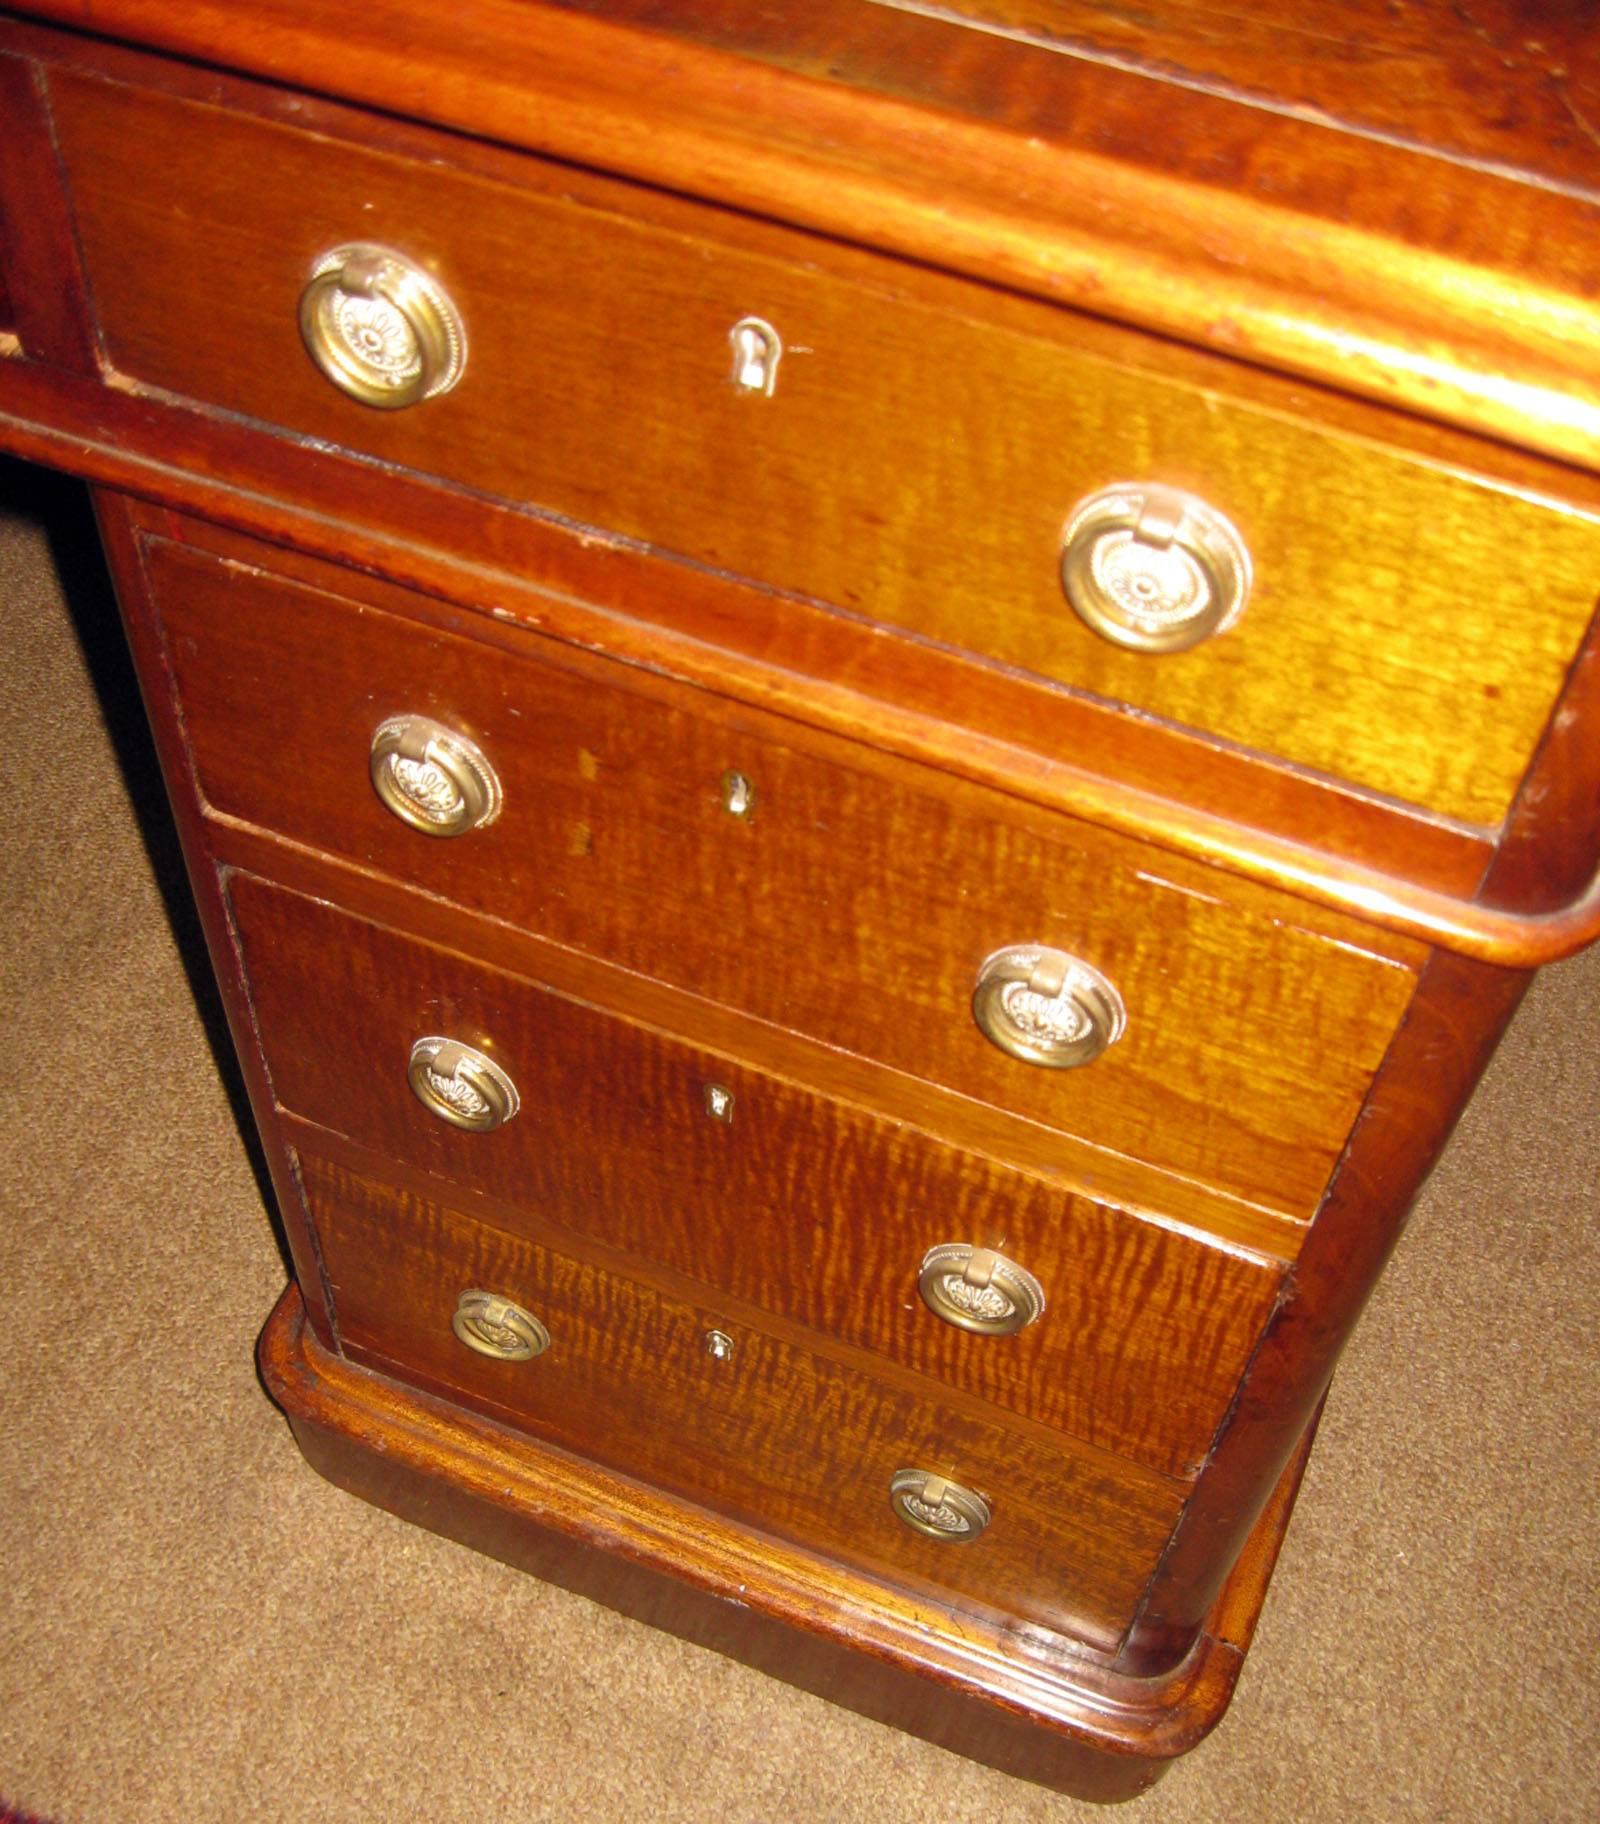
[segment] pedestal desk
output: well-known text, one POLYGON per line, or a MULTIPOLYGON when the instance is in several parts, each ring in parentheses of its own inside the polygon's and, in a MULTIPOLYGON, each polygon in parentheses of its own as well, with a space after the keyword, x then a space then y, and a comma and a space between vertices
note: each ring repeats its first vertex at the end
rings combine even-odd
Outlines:
POLYGON ((1600 930, 1599 385, 1594 50, 1574 8, 1095 4, 465 0, 458 6, 37 0, 0 20, 0 446, 90 480, 297 1275, 261 1341, 264 1376, 315 1466, 372 1501, 1010 1771, 1099 1798, 1140 1791, 1226 1708, 1338 1351, 1531 971, 1600 930))

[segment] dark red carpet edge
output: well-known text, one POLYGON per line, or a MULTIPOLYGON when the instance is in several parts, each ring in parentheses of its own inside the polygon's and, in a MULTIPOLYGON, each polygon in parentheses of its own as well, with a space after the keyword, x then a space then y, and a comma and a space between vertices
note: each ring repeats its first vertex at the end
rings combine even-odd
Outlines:
POLYGON ((0 1824, 49 1824, 49 1821, 15 1806, 0 1797, 0 1824))

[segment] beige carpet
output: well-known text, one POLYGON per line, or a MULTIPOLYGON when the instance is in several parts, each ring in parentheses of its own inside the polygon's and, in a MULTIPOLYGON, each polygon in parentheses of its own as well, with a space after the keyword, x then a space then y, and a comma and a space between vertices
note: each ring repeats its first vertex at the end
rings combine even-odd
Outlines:
MULTIPOLYGON (((503 1569, 354 1502, 307 1470, 253 1375, 253 1341, 285 1274, 259 1189, 174 938, 197 951, 130 678, 75 495, 0 466, 0 669, 10 821, 3 862, 5 1069, 0 1124, 0 1793, 66 1824, 185 1820, 716 1820, 1066 1819, 1101 1814, 985 1771, 503 1569)), ((1597 1308, 1600 1304, 1600 954, 1546 972, 1524 1007, 1346 1360, 1236 1706, 1215 1736, 1125 1816, 1157 1821, 1552 1820, 1591 1818, 1597 1734, 1597 1308)))

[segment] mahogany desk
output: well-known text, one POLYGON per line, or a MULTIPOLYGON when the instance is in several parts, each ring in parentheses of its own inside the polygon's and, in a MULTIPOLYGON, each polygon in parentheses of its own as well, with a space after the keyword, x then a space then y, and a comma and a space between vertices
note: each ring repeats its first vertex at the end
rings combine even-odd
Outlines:
POLYGON ((1227 1706, 1338 1351, 1531 971, 1600 930, 1594 606, 1600 574, 1589 40, 1485 4, 1470 25, 1372 8, 1156 7, 1137 33, 1114 8, 830 0, 787 19, 751 2, 480 0, 455 8, 31 4, 0 23, 0 446, 89 478, 294 1256, 297 1283, 263 1336, 263 1370, 314 1464, 370 1499, 1013 1772, 1106 1799, 1148 1786, 1227 1706))

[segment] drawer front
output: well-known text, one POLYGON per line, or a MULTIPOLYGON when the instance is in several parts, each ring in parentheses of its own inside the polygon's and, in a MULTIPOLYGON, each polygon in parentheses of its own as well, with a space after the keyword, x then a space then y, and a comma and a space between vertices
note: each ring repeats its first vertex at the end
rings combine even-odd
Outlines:
POLYGON ((1126 1625, 1182 1503, 1178 1486, 1081 1446, 1025 1439, 722 1317, 713 1301, 694 1306, 469 1219, 461 1213, 300 1156, 307 1202, 318 1234, 341 1341, 351 1355, 657 1486, 939 1596, 1112 1644, 1126 1625), (953 1542, 914 1533, 890 1511, 890 1481, 901 1468, 927 1469, 979 1494, 993 1516, 980 1536, 953 1542), (528 1361, 497 1361, 463 1345, 452 1328, 461 1292, 477 1289, 515 1302, 545 1326, 550 1346, 528 1361), (729 1338, 732 1354, 720 1361, 705 1346, 710 1328, 729 1338))
POLYGON ((105 349, 121 373, 241 414, 606 528, 1475 823, 1499 822, 1537 743, 1600 586, 1600 529, 1580 515, 1364 438, 1347 436, 1130 362, 1156 359, 1138 338, 684 205, 647 204, 638 193, 526 163, 526 190, 226 112, 88 80, 59 78, 54 99, 105 349), (1059 572, 1063 531, 1081 500, 1124 483, 1156 483, 1200 496, 1238 529, 1254 565, 1250 601, 1235 626, 1186 652, 1132 653, 1095 633, 1066 605, 1059 572), (318 255, 354 239, 388 243, 439 277, 463 314, 468 355, 456 389, 404 411, 379 411, 345 397, 313 368, 300 339, 297 302, 318 255), (788 346, 771 395, 734 386, 730 331, 751 314, 771 322, 788 346))
POLYGON ((773 738, 781 723, 723 716, 700 692, 650 693, 621 667, 541 664, 161 544, 150 565, 203 793, 212 808, 417 884, 459 904, 1125 1155, 1299 1217, 1310 1215, 1413 985, 1413 970, 1368 952, 1362 928, 1066 819, 1029 824, 1010 799, 962 789, 909 765, 859 771, 773 738), (1126 1003, 1127 1031, 1093 1063, 1065 1071, 1021 1063, 984 1038, 972 1018, 973 985, 990 954, 1009 944, 1053 945, 1104 972, 1126 1003), (469 734, 500 775, 504 806, 492 824, 450 841, 417 833, 382 807, 369 781, 369 742, 380 721, 415 710, 469 734), (730 769, 751 781, 754 815, 731 815, 719 783, 730 769))
POLYGON ((880 1355, 996 1405, 1182 1477, 1193 1473, 1207 1449, 1280 1283, 1279 1269, 1077 1197, 917 1132, 248 877, 234 877, 229 890, 276 1097, 282 1106, 379 1154, 484 1194, 498 1226, 529 1234, 574 1233, 880 1355), (917 1293, 923 1257, 949 1242, 1002 1251, 1042 1284, 1045 1314, 1015 1336, 974 1335, 938 1318, 917 1293), (518 1114, 492 1132, 467 1132, 430 1112, 407 1085, 412 1043, 433 1035, 455 1038, 498 1060, 521 1096, 518 1114))

